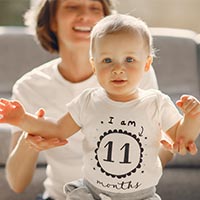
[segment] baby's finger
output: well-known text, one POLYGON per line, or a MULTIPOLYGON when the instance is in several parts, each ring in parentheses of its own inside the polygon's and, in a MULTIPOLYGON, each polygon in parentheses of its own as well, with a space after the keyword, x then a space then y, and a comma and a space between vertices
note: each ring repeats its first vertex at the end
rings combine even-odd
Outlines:
POLYGON ((180 99, 184 102, 187 101, 188 101, 189 98, 194 97, 192 96, 187 94, 183 94, 180 99))
POLYGON ((36 115, 40 118, 42 118, 45 114, 45 110, 42 108, 40 108, 36 113, 36 115))
POLYGON ((21 107, 21 104, 17 101, 11 101, 11 103, 10 103, 13 108, 21 107))
POLYGON ((184 110, 187 106, 190 100, 191 96, 187 95, 182 95, 179 100, 177 100, 176 104, 183 112, 184 110))
POLYGON ((198 151, 198 150, 194 142, 189 142, 188 145, 187 149, 188 151, 191 155, 195 155, 198 151))
POLYGON ((194 116, 199 115, 200 115, 200 106, 197 102, 196 106, 193 107, 190 111, 190 115, 194 116))
POLYGON ((198 106, 199 106, 197 102, 192 102, 189 104, 188 105, 185 109, 186 114, 187 113, 191 113, 191 115, 193 110, 193 114, 194 113, 198 112, 198 106))
POLYGON ((1 98, 0 101, 0 103, 6 105, 10 103, 7 99, 5 99, 1 98))
POLYGON ((181 109, 182 109, 183 103, 181 100, 178 100, 176 103, 177 106, 181 109))
POLYGON ((172 145, 168 142, 165 140, 161 140, 160 142, 166 150, 171 151, 172 151, 172 145))
POLYGON ((189 97, 188 96, 187 101, 184 101, 182 107, 185 111, 187 108, 195 103, 195 100, 193 98, 189 97))
POLYGON ((175 143, 174 143, 173 147, 174 151, 180 154, 181 155, 185 155, 187 153, 187 149, 186 151, 184 140, 181 138, 175 143))

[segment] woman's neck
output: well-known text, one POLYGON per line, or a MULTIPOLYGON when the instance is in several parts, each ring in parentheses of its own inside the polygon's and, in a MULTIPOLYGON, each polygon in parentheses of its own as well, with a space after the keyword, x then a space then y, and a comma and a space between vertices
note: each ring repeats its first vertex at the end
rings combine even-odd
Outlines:
POLYGON ((93 71, 89 61, 89 57, 88 50, 79 48, 80 49, 76 49, 73 51, 69 50, 71 51, 65 49, 65 51, 60 51, 61 62, 59 65, 59 71, 64 78, 69 81, 74 83, 83 81, 89 78, 93 73, 93 71))

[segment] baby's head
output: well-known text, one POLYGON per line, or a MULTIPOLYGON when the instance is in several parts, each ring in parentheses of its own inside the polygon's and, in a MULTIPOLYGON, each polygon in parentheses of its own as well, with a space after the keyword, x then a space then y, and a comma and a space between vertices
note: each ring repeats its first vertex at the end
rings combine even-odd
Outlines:
POLYGON ((127 37, 129 32, 133 34, 133 35, 137 35, 141 36, 144 42, 144 49, 145 47, 147 51, 149 55, 149 56, 153 56, 154 52, 152 42, 152 37, 149 29, 145 22, 139 19, 129 15, 119 14, 115 14, 108 16, 99 21, 94 27, 91 33, 90 38, 90 57, 94 57, 95 47, 95 40, 99 38, 102 38, 108 35, 115 34, 121 32, 127 33, 127 37))
POLYGON ((152 38, 149 30, 146 24, 142 21, 129 15, 115 14, 116 15, 111 15, 99 21, 94 27, 91 33, 90 60, 94 71, 100 84, 105 90, 110 98, 114 100, 121 101, 125 101, 130 100, 136 98, 135 93, 142 78, 144 73, 148 71, 151 65, 152 61, 152 56, 153 52, 152 47, 152 38))

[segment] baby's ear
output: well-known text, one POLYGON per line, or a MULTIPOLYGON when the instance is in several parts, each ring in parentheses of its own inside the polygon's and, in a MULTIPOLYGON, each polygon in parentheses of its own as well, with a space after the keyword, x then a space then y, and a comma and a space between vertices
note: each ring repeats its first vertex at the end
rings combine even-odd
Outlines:
POLYGON ((149 70, 153 61, 153 57, 152 56, 148 56, 147 61, 146 59, 145 72, 147 72, 149 70))
POLYGON ((95 74, 96 69, 95 71, 94 61, 93 57, 90 57, 90 61, 92 68, 92 69, 95 74))

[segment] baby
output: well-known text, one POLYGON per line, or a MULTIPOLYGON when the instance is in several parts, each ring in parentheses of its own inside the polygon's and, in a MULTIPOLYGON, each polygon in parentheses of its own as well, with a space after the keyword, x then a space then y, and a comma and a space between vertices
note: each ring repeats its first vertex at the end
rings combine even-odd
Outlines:
POLYGON ((83 146, 84 154, 83 179, 65 185, 65 190, 68 200, 76 199, 87 200, 101 199, 128 200, 158 200, 161 198, 155 193, 155 188, 162 174, 162 168, 158 154, 160 146, 161 132, 165 131, 168 136, 174 141, 181 137, 185 137, 185 148, 187 148, 186 144, 190 141, 195 141, 199 134, 200 126, 200 104, 197 99, 189 95, 185 95, 181 97, 177 104, 184 112, 184 116, 181 115, 168 96, 157 90, 143 90, 138 87, 143 75, 149 70, 153 59, 152 37, 148 28, 144 22, 139 19, 126 15, 116 14, 107 17, 98 22, 93 29, 91 34, 90 61, 101 87, 88 89, 68 104, 68 112, 56 122, 45 119, 38 118, 26 112, 20 102, 1 99, 0 104, 0 123, 8 123, 19 127, 27 132, 47 138, 56 137, 63 139, 71 136, 81 129, 84 135, 83 146))

